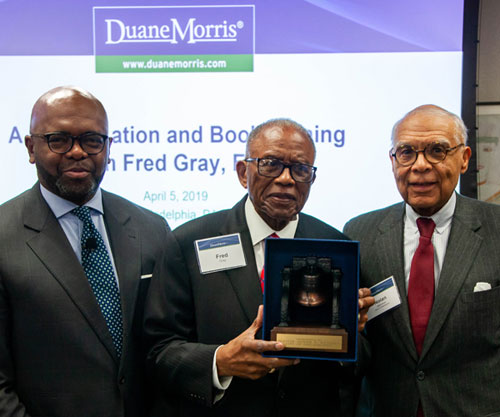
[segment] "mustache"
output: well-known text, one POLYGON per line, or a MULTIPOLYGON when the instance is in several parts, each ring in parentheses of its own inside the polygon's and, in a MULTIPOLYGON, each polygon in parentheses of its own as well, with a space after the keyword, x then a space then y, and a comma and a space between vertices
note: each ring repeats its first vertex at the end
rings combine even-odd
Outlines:
POLYGON ((59 172, 74 171, 80 171, 93 172, 94 168, 92 164, 87 162, 88 161, 79 161, 77 162, 73 162, 66 164, 60 164, 58 168, 59 172))

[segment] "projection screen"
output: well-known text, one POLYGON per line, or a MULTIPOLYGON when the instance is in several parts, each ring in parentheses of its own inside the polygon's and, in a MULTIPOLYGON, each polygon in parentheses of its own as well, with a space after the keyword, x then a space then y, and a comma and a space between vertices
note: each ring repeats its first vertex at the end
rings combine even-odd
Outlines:
POLYGON ((36 183, 36 168, 29 164, 23 138, 28 132, 32 104, 44 92, 59 85, 77 85, 89 90, 102 101, 109 114, 112 157, 102 187, 164 216, 173 227, 200 215, 233 206, 244 194, 235 171, 236 160, 243 158, 246 138, 251 128, 271 118, 288 117, 309 129, 317 147, 317 177, 304 211, 340 228, 355 215, 399 201, 388 157, 392 125, 414 106, 432 102, 460 115, 462 83, 463 0, 431 0, 328 0, 180 1, 175 2, 111 0, 47 1, 0 0, 1 121, 1 174, 0 203, 8 200, 36 183))

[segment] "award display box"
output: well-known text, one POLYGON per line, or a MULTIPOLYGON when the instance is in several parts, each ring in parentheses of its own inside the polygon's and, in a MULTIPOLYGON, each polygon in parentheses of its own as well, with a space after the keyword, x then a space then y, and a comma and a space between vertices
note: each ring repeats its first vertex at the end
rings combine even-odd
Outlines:
POLYGON ((346 361, 355 361, 357 356, 358 295, 359 281, 359 243, 354 241, 314 239, 275 239, 271 238, 266 240, 265 258, 264 307, 263 338, 267 340, 276 340, 285 344, 285 350, 278 352, 265 352, 263 356, 346 361))

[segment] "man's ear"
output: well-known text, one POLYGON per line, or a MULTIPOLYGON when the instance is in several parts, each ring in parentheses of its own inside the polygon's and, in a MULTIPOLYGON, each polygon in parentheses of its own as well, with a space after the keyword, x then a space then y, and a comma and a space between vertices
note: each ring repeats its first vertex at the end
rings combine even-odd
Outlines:
POLYGON ((25 138, 25 145, 28 151, 29 157, 29 162, 32 164, 36 163, 35 162, 34 149, 34 145, 32 137, 30 135, 26 135, 25 138))
POLYGON ((470 147, 468 146, 466 146, 463 153, 462 157, 461 174, 465 173, 467 171, 469 162, 471 155, 472 152, 470 147))
POLYGON ((392 156, 392 148, 389 152, 389 156, 391 163, 392 171, 395 176, 396 170, 396 161, 394 156, 392 156))
POLYGON ((108 137, 108 159, 107 163, 109 164, 111 163, 111 159, 109 155, 110 153, 110 151, 111 145, 113 141, 112 137, 108 137))
POLYGON ((240 183, 244 188, 247 188, 247 164, 245 161, 239 160, 236 165, 236 169, 240 183))

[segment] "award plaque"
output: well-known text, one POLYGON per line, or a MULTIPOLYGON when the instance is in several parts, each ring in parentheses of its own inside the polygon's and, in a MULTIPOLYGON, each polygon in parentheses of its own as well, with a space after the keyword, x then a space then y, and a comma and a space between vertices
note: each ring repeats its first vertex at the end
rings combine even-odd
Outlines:
POLYGON ((357 343, 357 323, 358 305, 357 300, 359 260, 359 243, 350 241, 307 239, 270 239, 266 241, 263 339, 282 342, 286 349, 279 352, 266 352, 264 356, 352 361, 356 359, 357 343))
POLYGON ((280 311, 280 323, 271 330, 271 340, 282 342, 287 349, 312 351, 347 352, 348 337, 346 330, 341 327, 339 310, 340 302, 342 270, 332 265, 331 258, 310 256, 308 257, 293 257, 291 266, 286 266, 281 270, 282 280, 282 287, 280 311))

